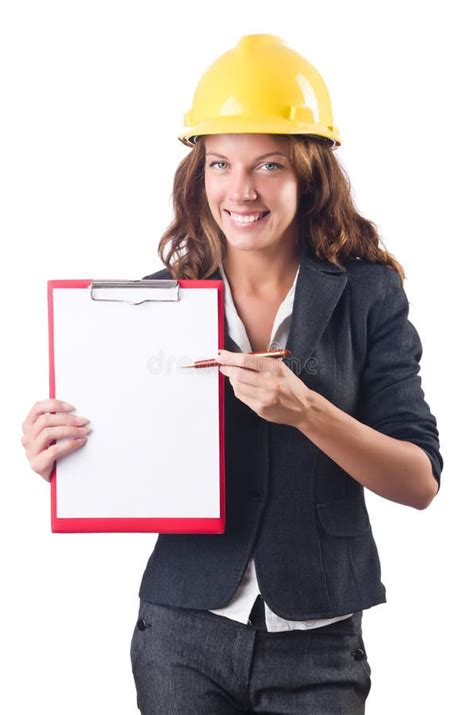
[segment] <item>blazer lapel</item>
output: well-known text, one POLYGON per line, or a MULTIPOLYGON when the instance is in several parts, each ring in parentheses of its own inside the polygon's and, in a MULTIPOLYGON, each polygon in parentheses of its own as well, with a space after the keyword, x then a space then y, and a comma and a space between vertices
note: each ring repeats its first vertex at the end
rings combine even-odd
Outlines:
POLYGON ((347 270, 336 266, 325 260, 318 260, 308 255, 304 254, 301 261, 300 271, 296 283, 292 319, 287 343, 287 347, 291 352, 290 356, 284 360, 296 375, 300 375, 304 368, 305 360, 312 352, 317 342, 321 337, 344 290, 347 283, 347 270))
MULTIPOLYGON (((300 269, 296 283, 293 310, 287 347, 291 354, 284 360, 296 375, 300 375, 303 370, 306 358, 310 355, 325 329, 347 283, 347 272, 345 268, 339 268, 326 260, 319 260, 306 253, 302 253, 300 269)), ((228 334, 227 323, 225 320, 225 349, 232 351, 241 351, 228 334)), ((222 276, 218 268, 207 280, 222 280, 222 276)))

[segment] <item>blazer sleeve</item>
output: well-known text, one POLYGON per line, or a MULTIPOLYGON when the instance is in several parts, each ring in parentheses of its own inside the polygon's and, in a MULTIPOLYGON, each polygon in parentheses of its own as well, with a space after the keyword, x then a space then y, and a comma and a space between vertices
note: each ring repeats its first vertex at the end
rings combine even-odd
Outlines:
POLYGON ((386 290, 374 328, 368 330, 367 356, 362 375, 360 397, 360 418, 362 422, 383 433, 394 438, 414 443, 424 450, 431 462, 433 474, 437 481, 439 492, 443 460, 440 451, 439 436, 436 419, 431 412, 421 385, 420 364, 423 349, 419 335, 413 324, 408 319, 409 305, 400 277, 394 269, 386 267, 386 290))

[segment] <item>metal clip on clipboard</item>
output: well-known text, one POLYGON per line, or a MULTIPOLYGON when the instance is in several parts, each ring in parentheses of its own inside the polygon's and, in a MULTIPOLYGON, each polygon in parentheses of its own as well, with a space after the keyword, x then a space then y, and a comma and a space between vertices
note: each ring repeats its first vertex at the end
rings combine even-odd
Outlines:
POLYGON ((91 282, 90 289, 90 296, 92 300, 98 301, 126 302, 132 305, 137 305, 149 301, 180 301, 180 287, 178 281, 166 279, 148 280, 144 280, 96 280, 91 282), (134 296, 132 299, 125 297, 129 291, 130 288, 134 289, 134 296), (114 289, 114 295, 124 297, 103 297, 107 294, 110 295, 110 289, 114 289))

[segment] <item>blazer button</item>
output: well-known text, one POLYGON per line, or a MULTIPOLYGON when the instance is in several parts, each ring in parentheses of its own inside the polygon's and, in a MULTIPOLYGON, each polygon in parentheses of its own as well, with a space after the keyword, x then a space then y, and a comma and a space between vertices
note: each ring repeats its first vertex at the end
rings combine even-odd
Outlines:
POLYGON ((365 654, 365 652, 360 647, 352 652, 353 657, 357 660, 361 660, 364 658, 365 654))
POLYGON ((148 624, 143 618, 139 618, 138 622, 137 623, 137 627, 140 631, 144 631, 147 628, 151 626, 151 624, 148 624))

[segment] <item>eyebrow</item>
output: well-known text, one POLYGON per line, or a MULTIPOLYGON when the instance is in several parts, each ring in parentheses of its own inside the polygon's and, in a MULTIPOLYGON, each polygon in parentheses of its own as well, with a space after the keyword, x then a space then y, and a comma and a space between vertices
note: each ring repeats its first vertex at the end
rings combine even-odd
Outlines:
MULTIPOLYGON (((278 151, 274 152, 270 152, 255 158, 256 162, 257 161, 270 156, 280 155, 286 158, 288 158, 286 154, 285 154, 281 152, 278 151)), ((224 159, 228 159, 227 157, 221 154, 213 152, 208 152, 205 156, 213 155, 224 159)))

